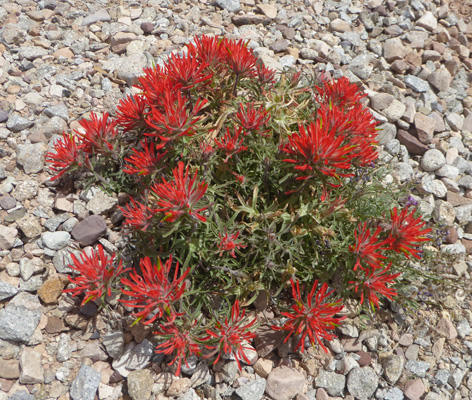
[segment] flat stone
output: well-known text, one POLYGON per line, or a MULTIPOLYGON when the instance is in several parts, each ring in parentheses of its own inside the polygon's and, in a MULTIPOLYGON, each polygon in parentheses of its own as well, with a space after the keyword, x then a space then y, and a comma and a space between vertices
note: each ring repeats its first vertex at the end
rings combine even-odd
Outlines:
POLYGON ((67 246, 72 236, 67 232, 61 231, 55 232, 43 232, 42 237, 43 244, 47 247, 52 250, 60 250, 67 246))
POLYGON ((419 377, 418 379, 410 380, 407 381, 403 390, 404 395, 409 399, 412 400, 420 400, 421 396, 423 395, 425 391, 425 387, 421 379, 419 377))
POLYGON ((436 70, 429 75, 428 80, 429 83, 440 92, 445 91, 448 89, 452 81, 452 77, 448 69, 443 66, 436 70))
POLYGON ((392 38, 388 39, 384 42, 383 49, 383 53, 384 57, 388 62, 392 62, 396 60, 403 59, 406 55, 408 53, 408 49, 404 46, 400 38, 392 38))
POLYGON ((18 391, 8 397, 7 400, 35 400, 35 397, 32 395, 28 393, 29 392, 25 390, 22 390, 18 391))
POLYGON ((101 190, 97 190, 96 192, 86 206, 86 209, 90 211, 96 215, 104 214, 112 210, 116 206, 117 202, 117 198, 109 196, 101 190))
POLYGON ((277 16, 278 11, 277 8, 275 4, 257 4, 257 6, 267 17, 271 19, 275 19, 277 16))
POLYGON ((405 146, 410 154, 415 155, 423 155, 429 149, 426 145, 422 143, 415 137, 408 132, 403 130, 399 130, 397 134, 397 138, 401 144, 405 146))
POLYGON ((83 19, 81 25, 84 26, 89 26, 96 23, 101 21, 104 22, 110 22, 111 18, 107 10, 103 9, 101 9, 83 19))
POLYGON ((432 366, 428 363, 423 361, 408 360, 405 365, 405 368, 419 377, 425 377, 426 373, 430 368, 432 366))
POLYGON ((430 11, 426 11, 416 22, 416 25, 424 28, 430 31, 434 31, 437 28, 438 24, 436 17, 430 11))
POLYGON ((152 374, 150 370, 137 370, 129 373, 127 379, 128 389, 128 393, 132 400, 147 400, 150 398, 152 389, 154 382, 152 374))
POLYGON ((88 366, 84 364, 81 367, 76 377, 72 383, 70 389, 70 397, 74 400, 94 400, 95 395, 98 389, 99 383, 100 383, 101 373, 88 366))
POLYGON ((394 96, 388 93, 378 93, 371 98, 371 106, 374 110, 378 111, 382 111, 389 106, 390 106, 395 99, 394 96))
POLYGON ((287 400, 291 399, 299 393, 301 392, 305 383, 305 377, 300 372, 285 366, 274 368, 267 378, 266 393, 274 400, 287 400))
POLYGON ((434 134, 435 124, 435 119, 428 117, 421 113, 416 113, 414 121, 418 136, 420 142, 427 144, 431 143, 434 134))
POLYGON ((38 290, 38 295, 43 302, 47 304, 56 304, 64 288, 69 281, 65 275, 57 274, 56 275, 50 276, 41 286, 38 290))
POLYGON ((361 368, 357 367, 350 371, 348 375, 347 382, 347 388, 350 394, 355 397, 361 399, 368 399, 372 398, 373 394, 377 389, 379 382, 379 377, 372 368, 368 367, 361 368))
POLYGON ((338 374, 334 372, 330 372, 323 370, 319 370, 318 374, 315 379, 315 388, 322 388, 331 396, 343 396, 346 383, 346 378, 344 375, 338 374))
POLYGON ((48 50, 44 49, 43 47, 35 46, 21 46, 18 51, 18 55, 20 59, 21 60, 25 59, 31 61, 45 56, 48 55, 48 50))
POLYGON ((283 52, 289 47, 290 43, 288 40, 284 39, 280 39, 271 44, 269 47, 270 50, 274 51, 274 53, 278 53, 283 52))
POLYGON ((266 379, 256 379, 245 384, 236 389, 235 393, 243 400, 260 400, 263 398, 266 387, 266 379))
POLYGON ((403 115, 406 109, 406 106, 398 100, 394 99, 392 103, 386 108, 381 112, 387 117, 387 119, 392 123, 398 121, 403 115))
POLYGON ((30 384, 43 383, 44 379, 44 373, 41 362, 41 354, 33 350, 32 348, 24 347, 20 359, 20 367, 21 371, 20 378, 20 383, 25 384, 30 384))
POLYGON ((455 327, 450 319, 446 318, 441 318, 438 323, 436 327, 439 333, 443 336, 448 340, 453 340, 458 337, 458 333, 455 327))
POLYGON ((103 217, 96 215, 91 215, 80 222, 76 225, 71 232, 72 237, 82 245, 87 246, 92 244, 105 234, 107 230, 107 225, 103 217))
POLYGON ((429 91, 430 89, 428 82, 424 81, 424 80, 413 75, 407 75, 404 77, 404 81, 405 85, 417 92, 421 93, 425 93, 429 91))
POLYGON ((56 355, 56 360, 59 362, 64 362, 70 359, 71 358, 73 349, 72 349, 70 336, 66 333, 62 333, 59 338, 57 350, 56 355))
POLYGON ((44 166, 44 156, 47 151, 47 146, 43 143, 36 143, 32 144, 23 144, 18 146, 16 150, 17 162, 20 166, 22 166, 26 174, 30 174, 37 173, 43 170, 44 166))
POLYGON ((19 360, 13 359, 8 360, 2 359, 2 361, 0 364, 0 378, 7 379, 18 379, 20 375, 19 360))
POLYGON ((113 361, 113 368, 126 378, 131 371, 146 368, 154 354, 154 345, 145 338, 141 343, 137 344, 134 342, 130 342, 126 347, 121 357, 113 361))
POLYGON ((0 249, 4 250, 8 250, 12 248, 16 240, 18 232, 17 229, 8 226, 0 225, 0 249))
POLYGON ((18 293, 18 288, 13 286, 10 284, 6 282, 0 281, 0 301, 1 301, 14 296, 18 293))

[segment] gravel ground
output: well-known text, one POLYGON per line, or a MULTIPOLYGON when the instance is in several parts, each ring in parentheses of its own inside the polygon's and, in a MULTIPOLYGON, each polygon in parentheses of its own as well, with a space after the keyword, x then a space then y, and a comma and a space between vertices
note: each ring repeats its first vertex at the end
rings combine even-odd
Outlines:
POLYGON ((73 302, 61 293, 67 282, 68 256, 76 243, 100 243, 111 252, 124 245, 112 218, 120 200, 95 189, 85 194, 72 189, 59 192, 49 183, 43 157, 62 130, 78 129, 78 121, 89 112, 112 111, 122 97, 133 92, 132 85, 144 67, 163 61, 172 51, 179 51, 194 34, 215 34, 248 39, 256 55, 271 68, 305 67, 337 77, 346 76, 367 90, 370 109, 381 122, 381 159, 395 166, 390 180, 417 180, 419 206, 426 216, 431 216, 448 231, 443 242, 436 244, 439 251, 456 255, 448 272, 451 278, 469 286, 472 269, 472 105, 471 72, 472 10, 471 1, 349 0, 280 0, 273 2, 253 0, 147 1, 115 1, 0 0, 0 400, 60 399, 99 400, 206 399, 289 400, 342 398, 402 400, 472 399, 472 301, 470 291, 418 293, 425 305, 414 318, 402 315, 400 308, 382 316, 366 328, 358 318, 349 319, 338 331, 340 339, 329 343, 329 355, 310 350, 302 356, 291 352, 290 345, 273 346, 280 333, 262 329, 250 356, 252 364, 239 373, 235 361, 222 361, 210 368, 198 360, 190 360, 181 379, 174 377, 161 356, 154 353, 143 326, 123 327, 111 314, 89 319, 96 311, 91 304, 77 313, 73 302), (442 307, 426 308, 427 297, 436 297, 442 307))

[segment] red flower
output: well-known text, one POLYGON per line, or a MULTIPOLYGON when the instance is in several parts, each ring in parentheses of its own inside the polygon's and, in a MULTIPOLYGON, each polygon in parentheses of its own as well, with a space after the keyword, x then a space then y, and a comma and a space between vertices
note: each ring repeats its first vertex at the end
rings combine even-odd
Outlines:
POLYGON ((178 91, 180 88, 166 76, 162 68, 158 64, 152 68, 144 68, 143 70, 144 74, 138 78, 139 82, 138 88, 142 89, 144 99, 145 99, 149 106, 153 105, 156 106, 161 104, 163 95, 169 92, 178 91))
POLYGON ((189 136, 193 135, 192 128, 202 118, 198 114, 208 101, 204 99, 198 99, 194 106, 189 111, 189 102, 187 98, 183 96, 179 89, 173 88, 172 91, 169 90, 162 94, 161 103, 159 106, 151 105, 151 111, 145 122, 156 131, 144 134, 148 136, 158 137, 164 141, 169 141, 182 136, 189 136))
POLYGON ((426 222, 421 220, 422 217, 414 218, 415 210, 410 213, 408 207, 403 208, 399 214, 396 206, 391 212, 391 224, 390 237, 392 240, 391 248, 396 252, 402 252, 408 259, 410 255, 416 258, 420 258, 417 247, 423 242, 429 241, 431 238, 425 237, 432 229, 428 228, 422 229, 426 222))
POLYGON ((217 320, 214 330, 209 329, 206 331, 209 336, 203 340, 207 340, 213 338, 217 340, 216 345, 206 345, 207 349, 214 350, 209 356, 210 357, 216 353, 218 354, 214 363, 216 364, 222 355, 230 356, 233 355, 237 363, 240 370, 241 370, 240 359, 244 360, 247 364, 251 364, 244 352, 244 349, 251 349, 243 346, 245 341, 250 342, 256 335, 249 330, 256 323, 256 319, 254 319, 250 322, 246 324, 245 309, 240 316, 239 302, 237 299, 231 310, 231 320, 225 319, 224 324, 217 320))
POLYGON ((200 346, 196 343, 195 339, 189 330, 179 329, 173 321, 171 322, 160 326, 160 331, 153 332, 154 334, 165 337, 167 339, 156 347, 156 352, 160 353, 169 354, 175 353, 176 354, 170 365, 177 361, 178 363, 176 373, 178 377, 180 374, 182 362, 183 360, 188 367, 187 361, 187 357, 193 354, 196 355, 201 355, 200 346))
POLYGON ((349 170, 351 167, 351 161, 354 156, 352 148, 349 144, 343 144, 345 139, 342 135, 336 136, 334 129, 328 130, 327 127, 319 122, 309 124, 306 131, 302 125, 299 129, 299 134, 295 133, 289 136, 289 143, 281 148, 282 151, 294 156, 292 159, 285 159, 282 161, 297 164, 294 169, 309 173, 296 179, 298 180, 309 179, 317 173, 337 178, 339 176, 348 177, 353 176, 353 173, 347 172, 342 172, 339 170, 349 170))
POLYGON ((166 218, 169 222, 173 222, 183 215, 187 215, 194 217, 203 222, 207 219, 197 213, 208 208, 206 207, 194 209, 195 205, 199 202, 206 192, 208 186, 205 182, 196 183, 197 175, 197 170, 192 178, 189 177, 189 166, 184 173, 184 163, 179 161, 178 167, 173 170, 174 182, 168 182, 163 178, 163 183, 152 186, 151 189, 158 197, 157 203, 161 208, 154 211, 165 213, 166 218))
POLYGON ((188 49, 188 53, 203 63, 208 65, 211 67, 215 67, 222 60, 225 55, 224 51, 224 44, 228 41, 224 38, 220 38, 217 36, 210 37, 210 36, 203 35, 200 37, 196 36, 194 39, 194 43, 190 43, 187 45, 188 49))
POLYGON ((376 306, 379 307, 379 301, 378 294, 383 295, 391 300, 393 296, 397 295, 396 290, 387 287, 386 285, 392 283, 401 273, 392 274, 388 274, 391 264, 391 263, 383 270, 365 270, 365 276, 361 282, 350 281, 349 283, 354 284, 356 294, 359 288, 362 290, 360 303, 363 304, 364 298, 366 296, 372 307, 376 306))
POLYGON ((345 76, 336 81, 334 80, 329 81, 323 80, 322 86, 316 86, 315 89, 318 93, 318 97, 321 102, 328 105, 334 105, 341 108, 350 107, 360 102, 360 100, 366 96, 366 94, 362 94, 356 84, 351 83, 345 76))
POLYGON ((141 95, 135 94, 136 95, 129 96, 124 99, 120 100, 120 103, 117 107, 117 124, 123 127, 125 132, 132 130, 138 130, 146 128, 145 118, 147 111, 147 106, 145 98, 141 95))
POLYGON ((90 257, 84 250, 80 256, 80 261, 72 252, 70 255, 74 263, 68 266, 78 272, 80 276, 74 278, 68 277, 69 281, 77 286, 76 287, 64 290, 64 293, 73 293, 72 298, 82 293, 86 294, 81 304, 83 305, 92 300, 100 298, 106 294, 111 297, 112 285, 118 276, 130 270, 130 268, 124 269, 123 268, 121 259, 117 267, 113 266, 115 257, 114 253, 109 259, 105 254, 102 245, 98 245, 98 252, 93 251, 90 257))
POLYGON ((315 294, 318 284, 318 279, 314 283, 312 289, 308 296, 306 304, 302 299, 300 292, 299 281, 295 284, 291 278, 292 294, 296 304, 292 306, 293 312, 285 312, 281 314, 290 319, 281 327, 273 326, 272 328, 276 330, 285 330, 289 331, 285 342, 293 335, 302 335, 295 349, 301 347, 302 353, 304 350, 304 343, 307 336, 312 345, 319 343, 322 348, 327 351, 320 339, 332 340, 335 336, 329 333, 328 330, 333 330, 345 317, 336 318, 332 317, 344 308, 340 300, 328 303, 323 303, 334 291, 327 293, 328 286, 325 282, 319 291, 315 294))
POLYGON ((71 134, 67 134, 64 132, 61 139, 55 142, 54 147, 54 152, 48 152, 45 157, 46 161, 51 164, 50 169, 58 174, 51 178, 51 181, 58 179, 64 174, 82 165, 84 161, 83 152, 81 151, 81 147, 78 136, 71 134))
POLYGON ((133 307, 141 310, 134 314, 138 320, 142 321, 145 325, 153 323, 156 319, 161 318, 165 315, 175 314, 171 308, 173 303, 180 299, 185 289, 185 280, 190 270, 188 269, 178 278, 179 265, 177 261, 174 272, 174 276, 172 280, 169 277, 172 264, 172 255, 163 265, 159 258, 157 264, 152 264, 150 258, 146 257, 140 261, 141 275, 134 271, 130 275, 130 279, 122 278, 121 283, 129 288, 128 290, 122 289, 123 294, 128 295, 132 298, 128 300, 119 300, 128 307, 133 307), (145 321, 152 313, 155 313, 151 318, 145 321))
POLYGON ((109 154, 113 149, 113 144, 114 140, 117 135, 116 125, 116 121, 110 118, 108 113, 104 113, 100 118, 95 114, 91 113, 91 120, 82 119, 79 123, 84 128, 85 132, 84 134, 79 134, 82 138, 83 143, 81 146, 86 153, 91 154, 109 154))
POLYGON ((167 150, 163 153, 156 152, 165 146, 163 144, 156 146, 153 142, 149 143, 145 140, 141 142, 142 152, 134 148, 132 149, 134 154, 128 158, 123 159, 127 162, 133 165, 126 165, 123 172, 130 174, 134 174, 147 176, 155 172, 158 165, 162 160, 167 153, 167 150))
POLYGON ((142 231, 146 231, 150 225, 154 216, 158 212, 142 204, 131 199, 131 204, 128 204, 126 209, 119 207, 122 211, 123 215, 126 219, 124 222, 125 225, 130 225, 133 229, 142 231))
POLYGON ((354 269, 355 272, 359 266, 362 270, 367 270, 362 266, 361 261, 366 262, 372 269, 381 268, 381 259, 387 258, 380 252, 390 249, 389 246, 392 240, 390 237, 380 241, 378 237, 382 229, 379 225, 372 235, 371 234, 370 229, 367 229, 367 224, 365 221, 363 225, 359 224, 358 231, 353 232, 356 240, 356 244, 349 247, 350 251, 357 254, 357 260, 354 269))
POLYGON ((238 142, 239 137, 242 133, 242 129, 243 128, 239 127, 234 130, 234 135, 232 136, 228 127, 224 137, 221 141, 215 138, 214 141, 217 147, 225 151, 227 155, 226 159, 224 161, 225 163, 235 154, 239 152, 247 150, 247 146, 242 146, 244 138, 243 136, 238 142))
MULTIPOLYGON (((239 105, 239 112, 235 114, 235 118, 237 123, 243 128, 247 131, 259 131, 260 127, 266 125, 270 117, 269 111, 263 110, 262 107, 256 110, 253 103, 247 103, 245 107, 241 102, 239 105)), ((247 134, 247 132, 244 133, 247 134)))
POLYGON ((232 72, 239 77, 250 77, 254 76, 255 72, 254 67, 256 63, 257 59, 254 55, 251 49, 248 48, 249 41, 246 42, 242 39, 238 41, 232 40, 225 41, 224 45, 226 50, 225 63, 232 72))
POLYGON ((193 56, 189 54, 181 56, 178 56, 171 54, 168 59, 165 69, 168 77, 174 82, 181 85, 181 90, 189 89, 194 87, 200 83, 207 81, 212 78, 212 74, 204 71, 208 64, 204 62, 199 61, 193 56))
POLYGON ((248 246, 241 243, 234 242, 239 236, 240 232, 239 231, 233 234, 228 235, 225 229, 225 234, 223 235, 219 234, 220 240, 220 244, 219 242, 218 247, 220 250, 220 257, 223 255, 224 251, 230 251, 231 256, 236 259, 235 250, 236 249, 245 248, 248 246))
POLYGON ((273 84, 275 81, 275 75, 276 71, 268 68, 264 65, 263 61, 259 59, 259 60, 256 61, 256 74, 260 84, 262 85, 269 84, 273 84))

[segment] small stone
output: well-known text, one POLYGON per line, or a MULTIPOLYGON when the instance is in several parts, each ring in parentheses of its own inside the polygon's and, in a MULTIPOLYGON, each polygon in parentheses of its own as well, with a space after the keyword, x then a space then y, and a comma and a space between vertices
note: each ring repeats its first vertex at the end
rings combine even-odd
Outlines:
POLYGON ((243 400, 260 400, 263 398, 266 387, 266 379, 256 379, 258 380, 251 381, 243 385, 236 389, 235 393, 243 400))
POLYGON ((59 338, 57 350, 56 355, 56 360, 59 362, 64 362, 70 359, 72 355, 72 351, 71 340, 68 334, 62 333, 59 338))
POLYGON ((275 19, 277 16, 278 11, 277 8, 275 4, 257 4, 257 6, 267 17, 271 19, 275 19))
POLYGON ((216 0, 216 4, 221 8, 230 12, 236 13, 237 12, 241 10, 240 0, 216 0))
POLYGON ((430 31, 434 31, 437 28, 438 24, 436 17, 435 18, 431 11, 427 11, 416 21, 416 25, 417 25, 430 31))
POLYGON ((70 389, 70 397, 74 400, 94 400, 95 395, 98 389, 99 383, 100 383, 101 373, 96 371, 92 368, 86 365, 82 365, 76 377, 72 383, 70 389))
POLYGON ((383 49, 383 53, 384 57, 387 62, 392 62, 396 60, 403 59, 408 52, 407 48, 403 44, 400 38, 392 38, 388 39, 384 42, 383 49))
POLYGON ((397 138, 400 142, 403 145, 407 148, 408 152, 412 155, 423 155, 429 149, 426 145, 422 143, 415 137, 408 132, 403 130, 399 130, 397 134, 397 138))
POLYGON ((347 382, 347 388, 350 394, 355 397, 361 399, 370 399, 373 395, 377 388, 379 383, 379 378, 373 369, 369 367, 362 368, 358 367, 352 370, 348 375, 347 382))
POLYGON ((114 369, 119 372, 122 376, 126 378, 131 371, 146 368, 154 354, 154 345, 145 338, 141 343, 137 344, 134 342, 130 342, 126 347, 123 353, 119 359, 115 359, 112 364, 114 369))
POLYGON ((429 172, 438 170, 440 168, 446 163, 445 156, 440 151, 435 149, 430 150, 426 151, 421 160, 421 165, 424 170, 429 172))
POLYGON ((16 199, 8 195, 7 195, 0 197, 0 206, 5 210, 9 210, 15 207, 17 203, 16 199))
POLYGON ((43 244, 47 247, 52 250, 60 250, 67 246, 72 236, 68 232, 60 231, 56 232, 46 232, 42 234, 42 238, 43 244))
POLYGON ((146 34, 150 34, 154 29, 156 25, 152 22, 142 22, 140 26, 144 33, 146 34))
POLYGON ((456 329, 450 319, 446 318, 441 318, 438 323, 436 327, 439 333, 443 336, 448 340, 454 340, 458 335, 458 333, 456 329))
POLYGON ((197 366, 193 372, 191 378, 191 387, 194 388, 210 382, 212 377, 208 366, 206 362, 205 361, 201 361, 197 366))
POLYGON ((401 375, 403 370, 404 364, 404 358, 400 356, 396 355, 391 355, 386 357, 382 363, 384 370, 384 375, 386 379, 389 383, 393 385, 397 382, 401 375))
POLYGON ((421 113, 416 113, 414 122, 420 142, 427 144, 431 143, 433 137, 435 125, 434 119, 428 117, 421 113))
POLYGON ((305 378, 300 372, 285 366, 274 368, 267 378, 267 382, 266 393, 274 400, 289 400, 301 392, 305 383, 305 378))
POLYGON ((428 80, 429 83, 440 92, 445 91, 448 89, 452 81, 452 77, 448 69, 443 66, 442 67, 438 69, 429 75, 428 80))
POLYGON ((432 366, 428 363, 423 361, 408 360, 406 364, 405 363, 405 368, 419 377, 425 377, 426 373, 430 368, 432 366))
POLYGON ((345 32, 351 31, 351 27, 349 23, 348 22, 338 18, 331 21, 330 25, 331 31, 336 32, 344 33, 345 32))
POLYGON ((107 334, 103 337, 103 344, 109 356, 115 359, 121 356, 123 352, 124 348, 124 336, 123 332, 119 331, 114 331, 116 332, 111 332, 107 334))
POLYGON ((463 339, 467 336, 468 336, 472 333, 472 329, 467 319, 465 318, 463 318, 457 325, 457 331, 460 337, 463 339))
POLYGON ((117 198, 109 196, 102 191, 98 189, 93 195, 90 201, 86 204, 86 209, 90 211, 95 215, 104 214, 110 211, 114 208, 117 203, 117 198))
POLYGON ((16 240, 18 232, 17 229, 10 227, 2 225, 0 225, 0 249, 4 250, 8 250, 12 248, 16 240))
POLYGON ((450 127, 455 131, 461 131, 463 126, 464 118, 463 116, 456 113, 450 113, 446 116, 446 120, 450 127))
POLYGON ((190 379, 186 378, 179 378, 181 379, 174 380, 170 386, 167 390, 166 394, 170 397, 177 397, 181 395, 187 391, 190 387, 191 383, 190 379))
POLYGON ((44 379, 44 373, 41 362, 41 354, 28 347, 24 347, 20 359, 20 367, 21 371, 20 378, 20 383, 27 384, 43 383, 44 379))
POLYGON ((381 111, 390 106, 395 99, 394 96, 388 93, 379 93, 377 94, 371 98, 371 106, 374 110, 379 111, 381 111))
POLYGON ((34 122, 27 119, 16 114, 12 114, 9 118, 6 125, 9 130, 15 133, 20 132, 33 126, 34 122))
POLYGON ((265 378, 269 375, 273 368, 273 361, 271 360, 266 359, 262 358, 259 358, 255 364, 253 366, 254 370, 260 377, 265 378))
POLYGON ((420 378, 416 379, 407 381, 403 390, 404 395, 409 399, 412 400, 420 400, 421 396, 423 395, 425 391, 425 387, 421 379, 420 378))
POLYGON ((44 164, 44 155, 46 154, 47 148, 44 143, 36 143, 34 144, 26 144, 18 145, 16 151, 17 163, 22 166, 26 174, 30 174, 37 173, 43 170, 44 164))
POLYGON ((287 49, 290 44, 290 43, 288 40, 284 39, 280 39, 271 44, 269 47, 270 50, 274 51, 274 53, 278 53, 283 52, 287 49))
POLYGON ((344 375, 338 374, 334 372, 329 372, 324 370, 320 370, 318 374, 315 378, 315 388, 321 388, 325 389, 327 393, 331 396, 343 396, 346 383, 346 378, 344 375))
POLYGON ((154 382, 152 374, 150 370, 138 370, 130 372, 127 378, 128 389, 128 393, 132 400, 147 400, 150 398, 152 389, 154 382))
POLYGON ((0 281, 0 301, 1 301, 14 296, 18 293, 18 288, 13 286, 6 282, 0 281))
POLYGON ((71 232, 72 237, 77 241, 83 246, 87 246, 92 244, 95 242, 107 232, 107 225, 103 217, 96 215, 91 215, 83 220, 77 224, 71 232))
POLYGON ((412 360, 416 361, 418 358, 419 350, 419 346, 416 344, 412 344, 414 345, 409 346, 405 352, 405 358, 408 360, 412 360))
POLYGON ((67 47, 65 47, 57 50, 53 53, 53 57, 56 59, 58 59, 62 57, 71 60, 74 58, 74 53, 67 47))
POLYGON ((398 388, 396 387, 392 387, 394 388, 390 388, 386 393, 383 399, 386 400, 403 400, 404 396, 402 391, 398 388))
POLYGON ((452 371, 452 372, 449 377, 448 382, 454 389, 459 389, 460 385, 461 387, 462 379, 464 378, 466 371, 459 369, 461 368, 457 368, 452 371))
POLYGON ((425 93, 429 91, 430 90, 428 82, 424 81, 424 80, 413 75, 409 75, 405 76, 404 81, 405 85, 417 92, 421 93, 425 93))
POLYGON ((111 21, 111 18, 106 9, 101 9, 83 19, 81 25, 84 26, 89 26, 96 23, 101 21, 103 22, 107 22, 111 21))
POLYGON ((2 361, 0 364, 0 378, 7 379, 15 379, 19 378, 20 375, 19 360, 9 359, 11 360, 6 360, 2 359, 2 361))

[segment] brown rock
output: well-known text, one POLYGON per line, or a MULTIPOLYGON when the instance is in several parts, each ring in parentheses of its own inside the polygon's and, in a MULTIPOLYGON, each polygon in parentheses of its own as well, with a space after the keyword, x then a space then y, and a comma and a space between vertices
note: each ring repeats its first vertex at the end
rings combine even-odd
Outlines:
POLYGON ((191 380, 188 378, 182 378, 172 382, 171 386, 168 388, 167 392, 167 396, 172 397, 174 396, 177 397, 185 393, 191 386, 191 380))
POLYGON ((268 375, 267 380, 266 393, 274 400, 288 400, 292 398, 302 391, 305 383, 305 377, 298 371, 285 366, 277 367, 268 375))
POLYGON ((284 52, 288 47, 290 43, 289 41, 285 39, 281 39, 276 41, 269 46, 269 49, 275 52, 276 53, 284 52))
POLYGON ((400 38, 391 38, 393 39, 388 39, 384 42, 383 49, 384 58, 389 62, 393 62, 393 61, 405 58, 408 52, 407 48, 403 44, 400 38))
POLYGON ((64 275, 58 274, 50 277, 44 282, 38 290, 38 295, 44 303, 49 304, 57 303, 58 299, 62 293, 63 290, 67 283, 69 282, 67 277, 64 275))
POLYGON ((433 136, 436 123, 434 119, 426 116, 421 113, 416 113, 414 121, 418 136, 420 142, 427 144, 431 143, 433 136))
POLYGON ((457 193, 456 193, 449 191, 447 193, 447 202, 448 202, 454 207, 468 204, 472 204, 472 199, 469 199, 457 193))
POLYGON ((421 56, 418 52, 414 51, 410 51, 405 57, 405 61, 409 63, 415 67, 420 67, 422 64, 422 60, 421 56))
POLYGON ((442 336, 446 337, 446 339, 451 340, 455 339, 458 335, 458 333, 451 320, 447 318, 441 318, 438 323, 436 327, 438 331, 442 336))
POLYGON ((337 18, 330 22, 330 30, 336 32, 344 33, 345 32, 351 31, 351 27, 350 23, 341 19, 337 18))
POLYGON ((440 338, 433 344, 432 349, 433 356, 437 358, 439 360, 441 357, 443 353, 445 341, 445 338, 440 338))
POLYGON ((282 331, 276 331, 272 329, 270 324, 262 324, 256 331, 256 337, 254 340, 254 344, 259 356, 260 357, 264 357, 270 353, 282 343, 285 337, 285 333, 282 331))
POLYGON ((9 359, 11 360, 4 360, 2 359, 0 363, 0 378, 9 379, 15 379, 19 378, 20 374, 19 364, 19 360, 9 359))
POLYGON ((422 155, 429 149, 426 145, 422 143, 415 137, 408 132, 400 129, 397 133, 397 138, 400 142, 402 144, 407 148, 410 154, 417 155, 422 155))
POLYGON ((464 246, 466 250, 466 254, 472 254, 472 240, 462 239, 461 238, 461 242, 464 246))
POLYGON ((41 362, 41 354, 30 348, 24 346, 20 359, 20 383, 26 384, 30 384, 41 383, 44 381, 43 370, 41 362))
POLYGON ((154 30, 155 24, 151 22, 142 22, 140 28, 141 26, 141 28, 145 34, 149 34, 154 30))
POLYGON ((271 19, 275 19, 277 16, 277 8, 275 4, 258 4, 257 6, 267 17, 271 19))
POLYGON ((448 232, 445 238, 445 242, 449 244, 453 244, 456 243, 459 238, 458 237, 458 233, 456 228, 454 227, 452 227, 448 229, 448 232))
POLYGON ((296 32, 294 28, 290 28, 285 25, 277 25, 276 27, 282 34, 285 39, 292 40, 294 37, 296 32))
POLYGON ((134 33, 128 32, 118 32, 111 38, 111 42, 110 43, 112 47, 123 44, 128 43, 136 39, 136 35, 134 33))
POLYGON ((391 69, 399 73, 403 73, 409 69, 409 64, 405 61, 402 59, 398 60, 395 60, 391 65, 391 69))
POLYGON ((45 328, 45 329, 47 333, 52 334, 59 333, 68 330, 68 329, 64 324, 64 322, 62 318, 54 317, 55 316, 50 316, 49 315, 47 324, 45 328))
POLYGON ((237 26, 248 25, 252 25, 252 24, 256 25, 261 24, 266 25, 270 23, 271 19, 264 15, 249 14, 245 14, 243 15, 234 15, 232 18, 232 22, 237 26))
POLYGON ((428 80, 429 83, 440 92, 448 89, 452 81, 452 77, 450 73, 447 68, 441 67, 429 75, 428 80))
POLYGON ((388 93, 378 93, 371 98, 371 107, 378 111, 381 111, 385 109, 391 105, 394 100, 394 96, 388 93))
POLYGON ((411 400, 419 400, 422 395, 423 395, 425 391, 425 387, 421 379, 416 379, 407 381, 404 387, 403 392, 406 397, 411 400))
POLYGON ((358 362, 359 366, 363 367, 371 364, 372 358, 370 354, 362 350, 356 353, 359 357, 360 358, 356 361, 358 362))
POLYGON ((53 56, 56 60, 57 59, 61 57, 64 57, 69 59, 73 59, 74 57, 74 53, 67 47, 54 51, 53 56))
POLYGON ((87 246, 92 244, 105 234, 107 230, 107 226, 104 218, 98 215, 91 215, 78 223, 73 229, 71 233, 72 237, 77 241, 83 246, 87 246))

